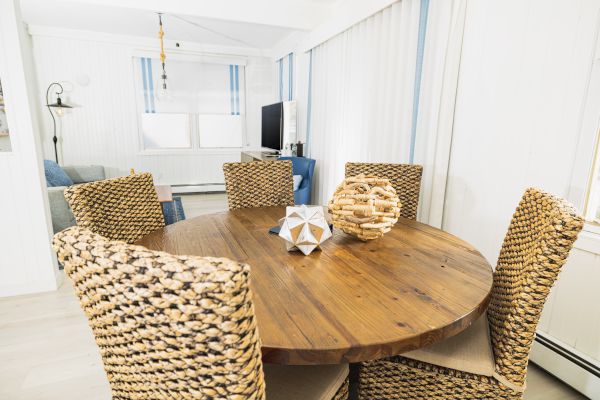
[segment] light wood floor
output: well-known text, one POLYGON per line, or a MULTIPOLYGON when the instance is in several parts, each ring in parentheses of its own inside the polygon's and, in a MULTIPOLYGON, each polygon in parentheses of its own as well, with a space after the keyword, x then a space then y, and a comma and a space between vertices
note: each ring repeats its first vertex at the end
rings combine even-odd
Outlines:
MULTIPOLYGON (((0 400, 110 400, 110 390, 90 328, 68 281, 55 292, 0 299, 0 400)), ((525 400, 568 400, 585 398, 534 365, 530 365, 525 400)), ((227 209, 225 196, 220 194, 186 196, 182 199, 188 219, 206 213, 227 209)))

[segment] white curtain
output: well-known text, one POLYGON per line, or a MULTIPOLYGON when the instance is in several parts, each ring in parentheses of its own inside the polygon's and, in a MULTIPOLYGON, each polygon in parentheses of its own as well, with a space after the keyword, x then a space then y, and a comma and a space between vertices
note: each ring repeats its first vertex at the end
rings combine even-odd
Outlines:
POLYGON ((401 0, 312 50, 307 107, 308 118, 306 131, 309 155, 317 160, 313 199, 314 203, 325 204, 343 178, 345 161, 409 163, 412 150, 414 157, 413 162, 424 166, 418 220, 441 227, 452 139, 453 121, 467 0, 401 0), (415 86, 418 42, 422 47, 420 84, 415 86), (418 111, 414 106, 418 101, 418 111))
POLYGON ((295 73, 295 60, 294 53, 290 53, 286 56, 277 60, 278 78, 277 86, 279 101, 290 101, 295 99, 294 85, 295 73))
POLYGON ((312 50, 312 76, 309 151, 309 157, 316 159, 316 181, 313 187, 313 203, 325 205, 344 176, 344 164, 349 161, 408 163, 410 148, 417 41, 421 3, 417 0, 403 0, 390 6, 312 50))

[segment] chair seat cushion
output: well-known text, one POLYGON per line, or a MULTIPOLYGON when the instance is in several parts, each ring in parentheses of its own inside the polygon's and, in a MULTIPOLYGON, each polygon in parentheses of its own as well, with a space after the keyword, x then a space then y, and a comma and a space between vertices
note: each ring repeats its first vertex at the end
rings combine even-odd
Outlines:
POLYGON ((348 364, 334 365, 311 365, 305 366, 264 364, 266 391, 266 400, 331 400, 335 395, 347 378, 349 373, 349 369, 348 364))
POLYGON ((447 368, 489 377, 493 376, 495 367, 493 352, 490 339, 488 321, 486 314, 485 314, 477 320, 467 329, 459 334, 435 344, 427 347, 402 354, 403 357, 447 368))

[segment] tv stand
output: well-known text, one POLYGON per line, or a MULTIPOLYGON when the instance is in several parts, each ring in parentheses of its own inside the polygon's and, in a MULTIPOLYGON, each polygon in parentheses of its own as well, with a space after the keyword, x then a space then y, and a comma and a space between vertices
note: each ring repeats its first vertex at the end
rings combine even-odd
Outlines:
POLYGON ((273 151, 247 151, 241 153, 241 162, 264 161, 273 161, 278 159, 280 153, 273 151))

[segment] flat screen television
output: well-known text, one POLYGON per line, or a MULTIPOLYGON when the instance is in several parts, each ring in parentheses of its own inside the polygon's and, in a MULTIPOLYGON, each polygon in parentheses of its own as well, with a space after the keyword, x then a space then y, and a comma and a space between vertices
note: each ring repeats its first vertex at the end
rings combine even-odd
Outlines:
POLYGON ((282 150, 283 143, 283 103, 277 103, 272 105, 262 106, 262 126, 261 147, 279 151, 282 150))

